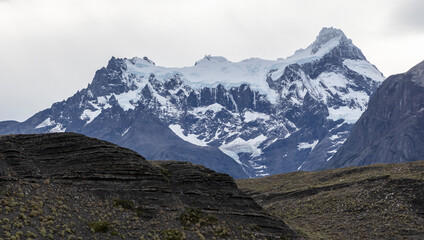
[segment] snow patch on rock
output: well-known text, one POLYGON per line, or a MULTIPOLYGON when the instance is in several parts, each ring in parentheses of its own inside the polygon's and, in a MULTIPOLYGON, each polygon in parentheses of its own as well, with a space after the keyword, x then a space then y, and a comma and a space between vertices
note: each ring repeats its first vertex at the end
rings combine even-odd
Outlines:
POLYGON ((351 124, 354 124, 360 117, 365 109, 362 110, 358 108, 353 109, 346 106, 343 106, 336 109, 331 107, 328 108, 329 114, 328 120, 329 119, 331 119, 335 121, 340 119, 344 119, 344 122, 351 124))
POLYGON ((381 82, 385 80, 385 78, 377 68, 368 62, 364 60, 357 60, 347 59, 343 61, 344 65, 351 70, 376 81, 381 82))
POLYGON ((201 147, 207 146, 207 143, 197 138, 197 135, 193 134, 184 135, 183 131, 184 131, 180 125, 176 124, 171 124, 173 125, 169 125, 169 128, 179 137, 183 140, 190 143, 199 146, 203 146, 201 147))
POLYGON ((310 148, 311 150, 311 151, 315 148, 319 141, 320 140, 314 140, 312 143, 304 142, 299 143, 297 147, 299 151, 301 150, 310 148))
POLYGON ((224 153, 232 158, 241 165, 238 154, 241 153, 250 153, 252 157, 257 157, 261 155, 262 153, 261 149, 257 147, 268 138, 262 134, 252 139, 248 140, 247 141, 239 137, 228 143, 226 143, 220 146, 219 149, 224 153))
POLYGON ((200 114, 204 114, 208 111, 213 111, 211 112, 217 113, 221 111, 224 107, 221 104, 215 103, 208 106, 202 107, 198 107, 193 109, 193 112, 200 114))
POLYGON ((49 117, 46 119, 34 128, 38 129, 41 128, 48 127, 52 126, 56 124, 54 120, 52 121, 50 117, 49 117))
POLYGON ((253 111, 245 111, 243 117, 244 115, 244 121, 246 122, 250 122, 254 121, 258 119, 262 119, 266 121, 270 119, 270 116, 264 113, 257 112, 253 111))
POLYGON ((55 127, 51 129, 50 130, 49 132, 53 133, 64 132, 66 131, 66 127, 65 129, 61 123, 57 123, 55 127))
POLYGON ((88 124, 92 122, 100 113, 101 115, 102 110, 101 109, 97 109, 94 111, 93 111, 89 109, 85 109, 80 117, 81 120, 87 120, 86 124, 88 124))

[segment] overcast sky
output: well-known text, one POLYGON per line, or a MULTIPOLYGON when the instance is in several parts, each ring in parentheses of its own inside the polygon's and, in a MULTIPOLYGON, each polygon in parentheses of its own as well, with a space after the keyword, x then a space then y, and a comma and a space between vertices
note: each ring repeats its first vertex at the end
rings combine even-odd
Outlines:
POLYGON ((314 41, 321 28, 331 26, 342 29, 355 45, 359 47, 370 62, 377 66, 385 76, 405 71, 424 59, 424 1, 419 0, 237 0, 41 0, 0 0, 0 120, 16 120, 23 121, 37 112, 49 107, 53 103, 67 98, 90 83, 96 70, 106 65, 111 56, 132 58, 147 56, 161 66, 174 67, 191 66, 206 54, 226 57, 229 61, 238 61, 253 57, 268 59, 286 58, 300 48, 305 48, 314 41))

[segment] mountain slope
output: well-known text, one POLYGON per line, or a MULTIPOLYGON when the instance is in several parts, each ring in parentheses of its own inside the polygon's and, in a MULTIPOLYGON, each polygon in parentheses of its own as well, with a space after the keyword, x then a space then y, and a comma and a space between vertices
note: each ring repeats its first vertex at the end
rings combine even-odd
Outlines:
POLYGON ((379 164, 363 167, 353 167, 311 172, 297 172, 277 175, 254 179, 237 180, 237 184, 245 193, 250 195, 264 208, 285 221, 289 226, 310 239, 422 239, 424 235, 423 225, 424 221, 424 160, 419 162, 396 164, 379 164))
POLYGON ((355 125, 351 134, 344 144, 340 149, 328 163, 328 168, 334 168, 346 166, 358 166, 367 165, 375 163, 397 163, 415 161, 424 159, 424 150, 422 147, 424 143, 424 62, 422 62, 405 73, 391 76, 384 82, 371 99, 369 103, 369 107, 364 113, 355 125))
POLYGON ((76 132, 110 141, 130 148, 153 160, 187 160, 204 165, 218 171, 228 173, 237 178, 256 177, 277 173, 320 168, 333 155, 346 138, 353 124, 366 108, 369 98, 384 79, 383 75, 368 61, 362 53, 342 31, 334 28, 323 28, 313 43, 305 49, 297 50, 293 56, 273 61, 252 58, 238 62, 231 62, 222 57, 206 56, 192 67, 178 68, 168 68, 157 66, 148 58, 117 59, 113 57, 105 67, 97 71, 92 83, 65 101, 56 103, 22 123, 0 123, 6 127, 0 129, 0 134, 59 132, 76 132))
POLYGON ((287 227, 285 223, 267 214, 251 198, 240 191, 231 177, 191 163, 171 161, 149 162, 143 157, 132 151, 107 142, 73 133, 56 133, 36 135, 9 135, 0 137, 0 219, 2 227, 0 238, 11 239, 29 238, 34 239, 216 239, 288 239, 298 239, 297 234, 287 227))

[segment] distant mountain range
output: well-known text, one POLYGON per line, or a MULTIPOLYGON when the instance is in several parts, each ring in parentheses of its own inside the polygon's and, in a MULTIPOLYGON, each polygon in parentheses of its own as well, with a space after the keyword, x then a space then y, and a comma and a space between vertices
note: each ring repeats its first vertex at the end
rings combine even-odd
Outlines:
POLYGON ((298 50, 290 57, 273 61, 254 58, 233 63, 222 57, 206 56, 191 67, 171 68, 156 66, 154 62, 147 58, 120 59, 112 57, 107 66, 97 71, 91 84, 62 102, 58 102, 21 123, 12 121, 0 122, 0 134, 42 133, 53 132, 75 132, 109 141, 134 150, 151 160, 182 160, 204 165, 219 172, 227 173, 236 178, 257 177, 300 170, 312 170, 322 168, 345 141, 353 125, 367 107, 369 99, 385 78, 365 57, 362 53, 342 31, 334 28, 323 28, 314 42, 305 49, 298 50))

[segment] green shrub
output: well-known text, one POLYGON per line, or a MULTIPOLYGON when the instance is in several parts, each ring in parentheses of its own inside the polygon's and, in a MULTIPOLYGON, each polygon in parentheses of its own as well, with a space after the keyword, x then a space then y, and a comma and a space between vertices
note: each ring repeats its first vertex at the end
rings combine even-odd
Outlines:
POLYGON ((36 234, 31 232, 32 231, 27 231, 25 235, 27 238, 35 238, 38 236, 36 234))
POLYGON ((113 202, 113 206, 116 207, 121 207, 125 209, 132 210, 134 210, 134 203, 132 201, 128 200, 118 199, 114 199, 113 202))
POLYGON ((106 233, 110 228, 110 223, 105 221, 99 221, 95 222, 89 222, 88 225, 90 228, 92 232, 97 233, 101 232, 102 233, 106 233))
POLYGON ((163 230, 161 234, 162 234, 163 238, 163 239, 168 240, 182 240, 186 239, 185 233, 179 230, 175 229, 165 229, 167 230, 163 230))
POLYGON ((180 223, 185 227, 187 227, 194 224, 197 224, 197 226, 204 226, 213 225, 218 223, 218 220, 216 216, 212 214, 204 215, 206 214, 199 209, 195 208, 186 208, 182 214, 180 214, 179 219, 180 223))
POLYGON ((137 207, 135 210, 137 216, 139 217, 143 217, 144 216, 144 212, 142 207, 137 207))
POLYGON ((159 167, 159 168, 161 172, 165 177, 170 178, 172 176, 169 170, 163 167, 159 167))
POLYGON ((199 209, 195 208, 186 208, 183 213, 179 215, 179 220, 182 225, 186 227, 190 226, 190 225, 198 223, 203 216, 203 212, 199 209))
POLYGON ((218 220, 216 216, 211 214, 208 214, 208 215, 200 220, 200 225, 202 226, 213 225, 218 223, 218 220))
POLYGON ((228 228, 229 227, 223 226, 218 226, 215 230, 215 235, 222 238, 228 237, 230 236, 230 232, 228 228))

